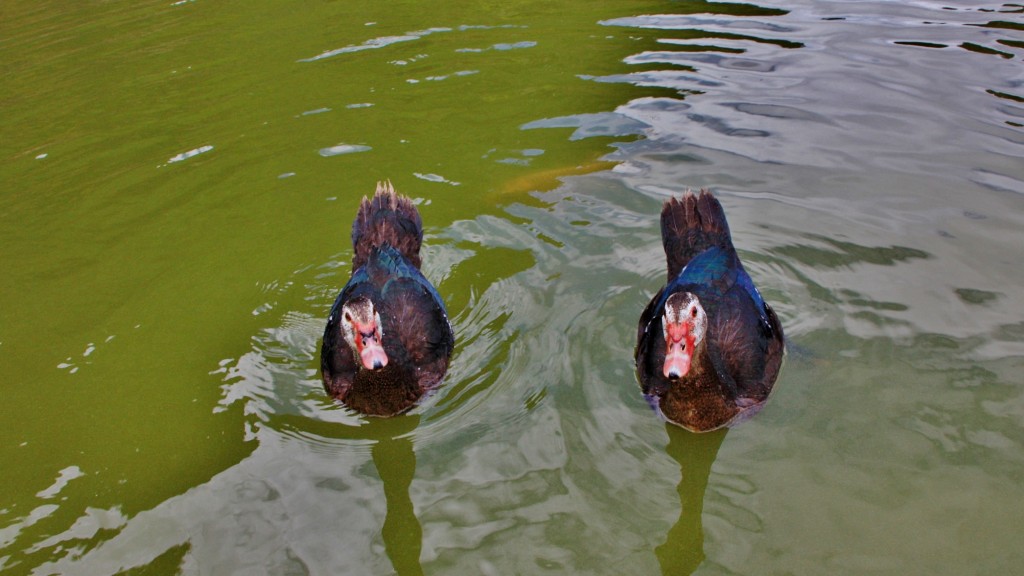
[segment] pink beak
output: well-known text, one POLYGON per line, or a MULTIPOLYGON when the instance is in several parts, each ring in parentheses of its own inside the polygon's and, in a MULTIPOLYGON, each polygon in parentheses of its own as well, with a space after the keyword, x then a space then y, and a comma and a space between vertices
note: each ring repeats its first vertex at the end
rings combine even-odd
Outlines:
POLYGON ((688 326, 684 323, 670 324, 666 326, 667 332, 666 343, 667 347, 663 370, 664 376, 669 379, 677 379, 686 375, 690 368, 693 345, 693 339, 689 332, 688 326))
POLYGON ((364 331, 360 328, 357 334, 356 342, 361 362, 364 368, 371 370, 382 368, 386 366, 388 362, 388 358, 378 337, 378 333, 375 326, 370 326, 370 331, 364 331))

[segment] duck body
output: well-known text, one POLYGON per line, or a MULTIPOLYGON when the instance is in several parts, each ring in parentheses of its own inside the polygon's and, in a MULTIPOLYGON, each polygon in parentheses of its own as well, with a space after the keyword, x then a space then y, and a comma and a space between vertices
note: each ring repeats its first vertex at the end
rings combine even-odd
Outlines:
POLYGON ((372 199, 362 201, 353 226, 352 237, 355 254, 351 278, 336 298, 325 329, 321 351, 321 375, 326 392, 354 410, 372 416, 391 416, 407 411, 443 381, 454 344, 454 337, 442 298, 420 271, 419 251, 422 241, 422 226, 419 214, 408 199, 397 194, 389 183, 381 183, 372 199))
POLYGON ((758 412, 767 400, 779 372, 784 354, 784 339, 782 327, 775 313, 763 299, 744 269, 734 248, 721 204, 710 192, 702 191, 697 195, 687 192, 681 200, 671 199, 664 204, 661 218, 662 236, 668 264, 668 283, 654 296, 641 315, 635 354, 638 378, 645 397, 669 421, 696 432, 709 431, 740 422, 758 412))

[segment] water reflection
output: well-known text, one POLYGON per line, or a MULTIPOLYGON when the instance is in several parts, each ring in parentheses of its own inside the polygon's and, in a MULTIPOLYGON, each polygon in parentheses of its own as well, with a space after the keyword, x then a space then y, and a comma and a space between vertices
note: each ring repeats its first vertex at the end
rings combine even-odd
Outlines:
POLYGON ((972 66, 950 69, 953 53, 940 54, 935 48, 960 48, 998 68, 997 60, 1014 61, 1024 44, 1006 36, 1022 27, 1000 15, 1022 12, 1018 4, 940 8, 925 4, 895 7, 890 3, 820 3, 788 10, 744 4, 707 4, 696 2, 677 7, 669 14, 652 14, 606 19, 600 23, 611 28, 627 28, 658 43, 622 60, 636 71, 586 77, 599 82, 623 82, 650 89, 665 88, 677 93, 670 98, 692 102, 690 111, 682 114, 652 114, 644 97, 619 106, 617 113, 649 125, 644 141, 625 145, 630 163, 653 144, 677 145, 682 139, 760 160, 798 165, 849 166, 870 157, 876 165, 884 152, 886 163, 908 169, 915 155, 957 154, 945 145, 954 141, 937 115, 974 119, 984 123, 970 136, 994 151, 994 145, 980 142, 987 136, 1019 146, 1021 135, 1007 128, 1021 126, 1021 84, 1015 73, 993 74, 980 84, 972 66), (910 76, 897 84, 887 80, 887 74, 865 73, 865 68, 899 69, 910 76), (977 13, 1001 13, 995 20, 980 20, 977 13), (1005 118, 996 126, 992 108, 1005 118), (973 87, 986 86, 984 94, 973 87))
POLYGON ((677 487, 681 508, 679 518, 668 532, 664 543, 654 548, 663 576, 691 575, 704 560, 704 537, 702 516, 705 492, 712 466, 729 429, 724 428, 708 433, 696 434, 671 424, 665 424, 670 439, 665 451, 680 465, 681 479, 677 487))
POLYGON ((409 492, 409 488, 415 472, 416 461, 411 440, 406 436, 379 440, 372 448, 372 457, 382 481, 387 505, 386 517, 383 525, 382 534, 387 554, 399 576, 422 575, 423 571, 420 562, 420 554, 422 547, 422 528, 415 514, 409 492))
POLYGON ((410 494, 410 487, 416 471, 416 458, 411 435, 420 423, 420 414, 408 414, 388 419, 369 419, 365 426, 355 427, 306 420, 298 417, 287 418, 290 422, 282 422, 292 433, 309 434, 311 426, 327 436, 320 439, 334 438, 348 441, 372 440, 371 454, 374 465, 380 478, 386 503, 386 512, 381 532, 386 554, 398 576, 423 575, 420 560, 422 545, 422 527, 416 515, 410 494))

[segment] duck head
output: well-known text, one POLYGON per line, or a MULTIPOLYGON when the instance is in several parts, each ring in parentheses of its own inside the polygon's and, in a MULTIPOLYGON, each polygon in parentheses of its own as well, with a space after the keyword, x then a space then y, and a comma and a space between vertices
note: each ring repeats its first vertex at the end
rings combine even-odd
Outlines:
POLYGON ((342 308, 341 315, 341 323, 345 339, 365 369, 374 370, 385 367, 388 363, 388 358, 383 347, 381 322, 380 317, 372 301, 364 297, 357 297, 345 303, 342 308))
POLYGON ((707 315, 697 296, 689 292, 677 292, 669 297, 665 305, 662 321, 666 350, 663 372, 664 377, 673 380, 681 378, 689 372, 696 348, 703 341, 707 326, 707 315))

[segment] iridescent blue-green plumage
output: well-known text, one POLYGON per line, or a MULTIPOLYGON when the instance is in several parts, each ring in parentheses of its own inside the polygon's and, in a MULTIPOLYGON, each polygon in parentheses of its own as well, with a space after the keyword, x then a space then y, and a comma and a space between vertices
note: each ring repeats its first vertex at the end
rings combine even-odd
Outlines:
POLYGON ((368 253, 365 263, 355 271, 332 308, 331 315, 333 317, 344 301, 357 296, 371 294, 385 301, 409 290, 425 295, 424 300, 430 301, 430 306, 437 309, 446 316, 447 314, 442 298, 434 287, 412 263, 387 242, 368 253))
POLYGON ((712 246, 691 259, 679 274, 667 284, 659 301, 659 306, 663 307, 665 302, 671 294, 686 290, 698 292, 704 295, 706 300, 713 300, 725 297, 728 292, 734 288, 742 291, 752 301, 761 321, 767 328, 772 325, 767 306, 748 273, 744 270, 735 250, 729 250, 716 246, 712 246))
POLYGON ((353 226, 353 274, 333 304, 324 334, 321 352, 321 370, 325 391, 352 408, 368 415, 388 416, 407 411, 443 380, 454 344, 453 334, 441 295, 419 270, 422 229, 419 214, 409 200, 399 195, 387 184, 381 185, 373 198, 363 200, 353 226), (369 369, 363 366, 344 336, 341 318, 345 304, 364 297, 370 301, 380 318, 383 346, 389 362, 383 368, 369 369))
POLYGON ((694 431, 707 431, 735 423, 757 412, 767 399, 779 372, 784 351, 783 330, 774 312, 759 293, 736 253, 721 204, 710 192, 701 191, 699 195, 688 193, 681 199, 666 201, 662 214, 662 233, 668 266, 668 283, 653 298, 641 315, 636 352, 637 372, 643 392, 651 403, 669 420, 694 431), (707 317, 706 335, 696 344, 690 369, 681 378, 668 378, 662 369, 666 356, 666 338, 663 324, 667 301, 677 293, 695 295, 707 317))

